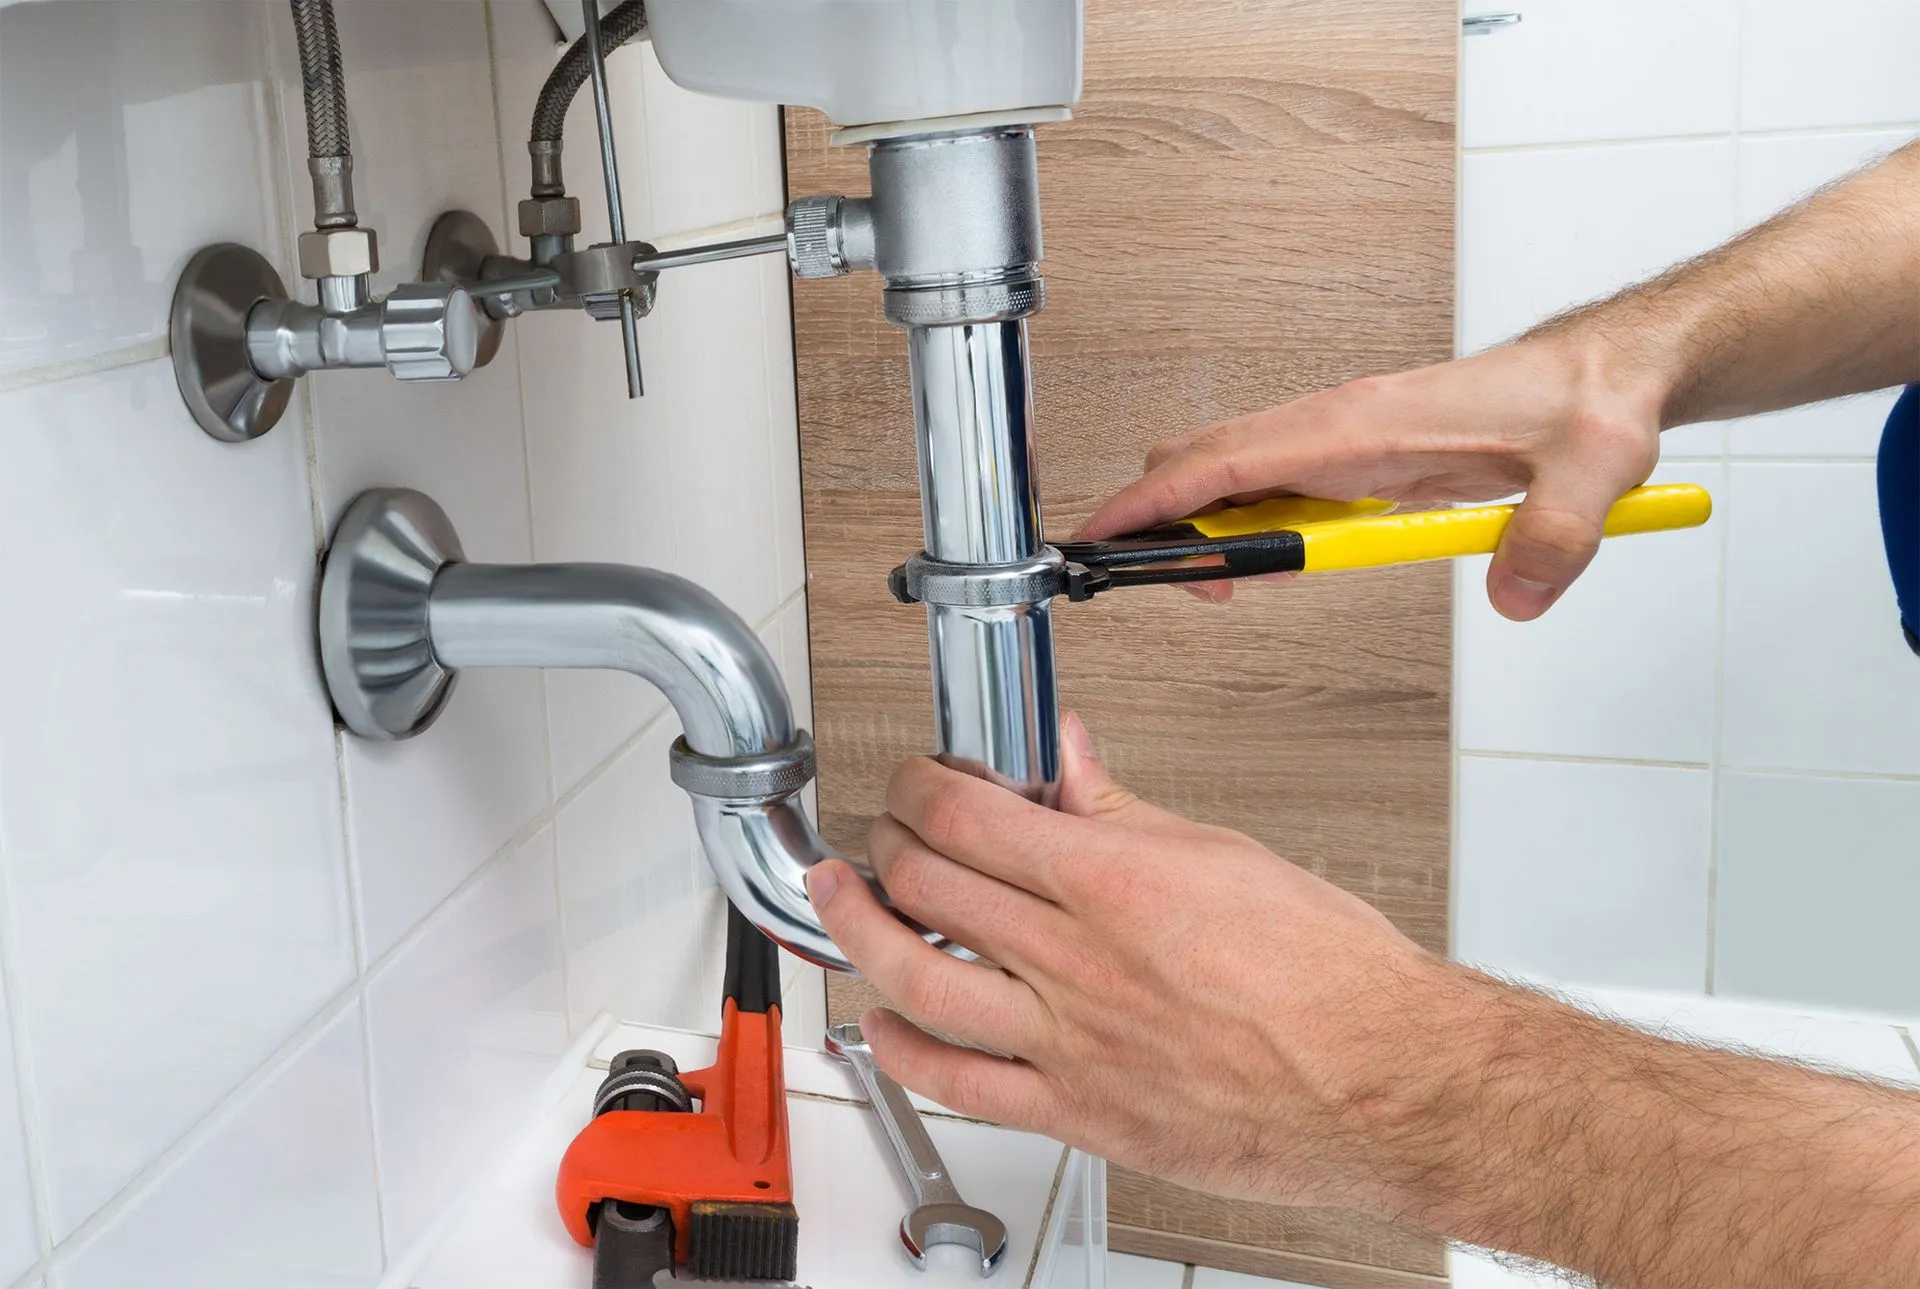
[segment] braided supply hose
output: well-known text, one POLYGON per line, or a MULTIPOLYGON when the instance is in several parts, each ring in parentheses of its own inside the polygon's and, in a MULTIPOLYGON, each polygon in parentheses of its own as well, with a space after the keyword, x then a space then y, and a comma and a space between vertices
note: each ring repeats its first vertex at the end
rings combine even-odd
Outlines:
MULTIPOLYGON (((561 178, 560 157, 566 116, 573 99, 591 73, 591 59, 584 33, 558 61, 541 89, 533 115, 528 147, 532 160, 532 197, 561 197, 566 192, 561 178)), ((646 31, 647 22, 644 0, 625 0, 600 20, 600 38, 603 51, 608 53, 646 31)))
POLYGON ((357 223, 352 191, 352 162, 342 60, 332 0, 289 0, 301 67, 309 152, 309 169, 313 179, 316 228, 352 226, 357 223))

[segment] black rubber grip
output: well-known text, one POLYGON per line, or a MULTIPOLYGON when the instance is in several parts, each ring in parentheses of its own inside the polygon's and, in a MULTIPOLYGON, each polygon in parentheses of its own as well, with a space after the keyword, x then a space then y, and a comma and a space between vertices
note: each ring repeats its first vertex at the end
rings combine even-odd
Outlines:
POLYGON ((764 1014, 781 1003, 780 970, 777 946, 748 921, 731 903, 729 907, 724 997, 733 1001, 738 1013, 764 1014))

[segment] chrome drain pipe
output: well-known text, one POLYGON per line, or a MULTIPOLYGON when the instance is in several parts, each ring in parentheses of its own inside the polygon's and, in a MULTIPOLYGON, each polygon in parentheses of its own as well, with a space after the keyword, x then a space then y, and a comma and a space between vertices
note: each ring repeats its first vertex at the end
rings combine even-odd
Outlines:
POLYGON ((1058 714, 1051 615, 1055 578, 1038 575, 1059 557, 1045 545, 1036 475, 1027 319, 1044 301, 1037 171, 1032 126, 1014 125, 946 133, 883 138, 872 142, 870 217, 873 265, 886 281, 882 309, 907 335, 925 541, 923 560, 945 569, 944 578, 915 585, 912 597, 927 606, 938 753, 1048 805, 1056 804, 1059 773, 1058 714))
POLYGON ((1044 804, 1055 805, 1059 772, 1058 720, 1050 598, 983 604, 1008 597, 979 594, 977 574, 1032 567, 1046 556, 1034 470, 1026 321, 1019 319, 910 329, 908 336, 927 557, 965 570, 950 596, 918 587, 927 611, 938 751, 944 758, 984 770, 995 780, 1044 804))
MULTIPOLYGON (((796 955, 833 970, 854 969, 819 925, 804 891, 807 868, 834 855, 805 815, 797 795, 814 776, 814 750, 807 732, 796 729, 779 670, 751 627, 704 589, 680 577, 653 569, 608 564, 486 565, 465 563, 452 523, 432 500, 408 489, 375 489, 355 499, 336 528, 320 580, 319 643, 323 671, 336 711, 353 734, 381 740, 407 739, 425 730, 444 708, 460 671, 470 667, 588 668, 626 671, 659 687, 676 711, 684 732, 671 751, 671 777, 690 794, 704 850, 723 892, 755 926, 796 955)), ((947 949, 947 940, 925 931, 928 942, 947 949)))

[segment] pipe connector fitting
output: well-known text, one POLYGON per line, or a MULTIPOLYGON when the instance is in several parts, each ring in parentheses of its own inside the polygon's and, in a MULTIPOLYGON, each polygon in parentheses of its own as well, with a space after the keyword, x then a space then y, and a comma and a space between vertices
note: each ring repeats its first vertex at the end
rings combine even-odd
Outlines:
POLYGON ((582 228, 580 203, 577 198, 562 196, 531 197, 520 201, 517 208, 518 224, 521 235, 530 239, 553 236, 570 237, 578 234, 582 228))
POLYGON ((796 276, 803 279, 820 279, 843 275, 855 269, 874 267, 874 230, 870 201, 864 198, 849 198, 836 195, 821 195, 798 199, 788 205, 786 216, 789 265, 796 276))
POLYGON ((695 752, 682 735, 670 747, 670 772, 673 783, 692 795, 728 801, 749 802, 788 797, 805 787, 816 776, 816 760, 812 738, 806 730, 798 730, 789 746, 772 752, 742 756, 708 756, 695 752))
POLYGON ((347 278, 370 275, 378 271, 379 265, 377 238, 375 230, 354 225, 314 229, 301 233, 297 240, 297 256, 299 271, 304 278, 317 279, 338 277, 347 278))

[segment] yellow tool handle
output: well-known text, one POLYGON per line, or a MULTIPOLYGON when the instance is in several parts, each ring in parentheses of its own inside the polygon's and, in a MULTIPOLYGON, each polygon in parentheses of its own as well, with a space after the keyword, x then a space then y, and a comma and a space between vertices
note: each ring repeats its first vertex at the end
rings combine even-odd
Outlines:
MULTIPOLYGON (((1305 544, 1304 572, 1384 566, 1493 553, 1517 507, 1511 504, 1397 514, 1387 513, 1393 504, 1372 499, 1342 504, 1288 496, 1188 520, 1209 538, 1288 529, 1299 532, 1305 544)), ((1664 484, 1640 487, 1624 495, 1610 510, 1604 527, 1606 537, 1697 527, 1708 521, 1713 505, 1707 490, 1692 484, 1664 484)))

